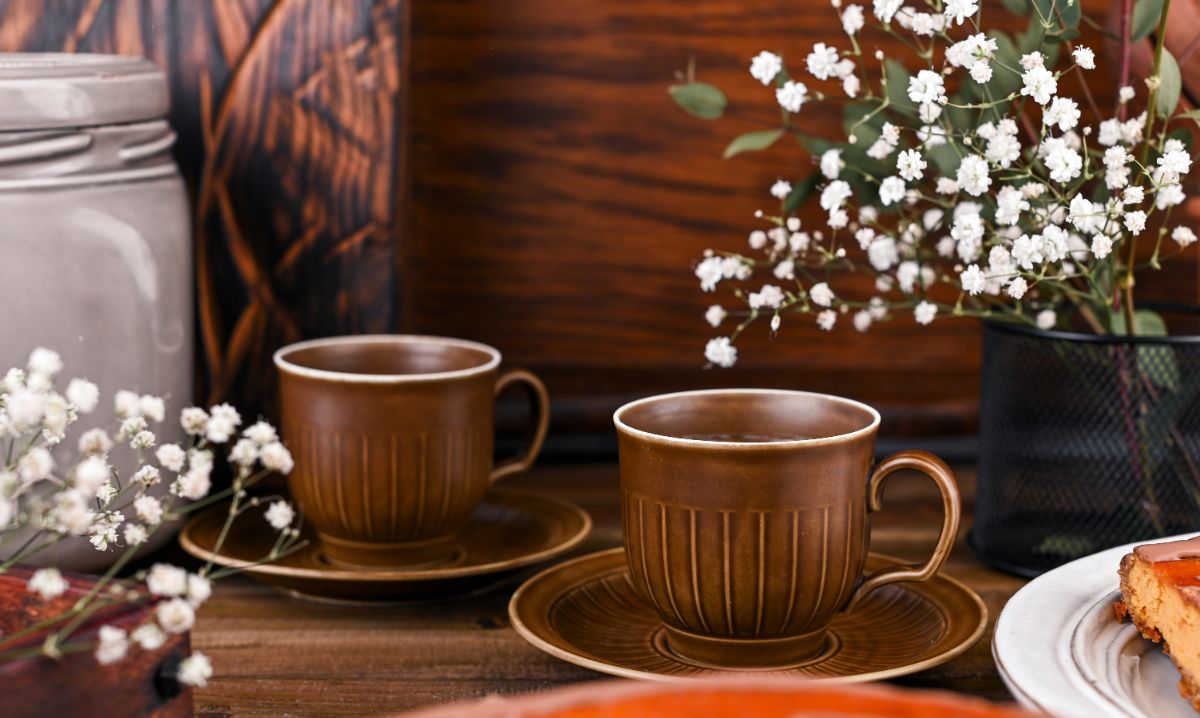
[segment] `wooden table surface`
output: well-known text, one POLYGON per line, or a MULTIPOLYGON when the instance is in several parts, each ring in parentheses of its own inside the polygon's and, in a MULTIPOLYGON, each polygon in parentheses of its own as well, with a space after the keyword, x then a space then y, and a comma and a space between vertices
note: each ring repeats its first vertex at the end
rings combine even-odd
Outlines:
MULTIPOLYGON (((215 595, 199 614, 192 645, 212 657, 216 673, 209 686, 196 692, 196 711, 198 716, 356 716, 394 713, 427 705, 497 693, 530 692, 602 677, 596 673, 553 658, 530 646, 510 628, 506 605, 516 583, 479 596, 415 606, 367 608, 330 606, 293 599, 271 588, 239 576, 218 583, 215 595)), ((1011 701, 994 667, 990 651, 991 624, 1006 601, 1025 582, 986 567, 962 541, 966 526, 946 571, 974 588, 987 602, 991 620, 984 638, 967 653, 944 665, 895 681, 902 685, 948 689, 999 701, 1011 701)), ((596 527, 578 553, 621 545, 616 463, 544 466, 505 483, 574 501, 591 513, 596 527)), ((883 511, 873 517, 872 549, 917 560, 928 554, 940 525, 940 501, 931 482, 920 477, 896 475, 886 488, 883 511)), ((958 471, 968 517, 973 496, 973 470, 959 466, 958 471)))

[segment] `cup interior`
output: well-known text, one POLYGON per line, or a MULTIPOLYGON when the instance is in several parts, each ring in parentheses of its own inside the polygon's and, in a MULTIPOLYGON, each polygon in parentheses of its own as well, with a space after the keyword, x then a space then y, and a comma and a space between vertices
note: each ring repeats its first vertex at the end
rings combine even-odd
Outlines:
POLYGON ((711 390, 664 395, 636 401, 621 408, 615 415, 616 424, 635 431, 673 439, 710 442, 755 444, 819 440, 848 435, 873 428, 879 421, 879 414, 868 405, 834 396, 796 391, 768 390, 711 390))
POLYGON ((299 343, 280 350, 275 360, 281 367, 343 375, 383 377, 415 377, 482 370, 498 363, 498 352, 485 346, 463 341, 429 337, 390 336, 386 337, 350 337, 299 343))

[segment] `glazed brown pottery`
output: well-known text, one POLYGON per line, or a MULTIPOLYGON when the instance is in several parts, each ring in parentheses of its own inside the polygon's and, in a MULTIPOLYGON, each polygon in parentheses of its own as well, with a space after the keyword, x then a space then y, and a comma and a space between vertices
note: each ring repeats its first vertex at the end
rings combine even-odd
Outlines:
POLYGON ((794 391, 737 389, 686 392, 641 399, 619 409, 613 417, 618 428, 625 550, 634 584, 660 615, 671 650, 692 663, 717 667, 773 667, 816 656, 829 649, 825 631, 833 617, 881 586, 902 581, 926 581, 936 573, 949 554, 958 529, 961 503, 953 474, 941 460, 925 452, 907 451, 891 456, 871 472, 879 414, 869 406, 839 397, 794 391), (900 565, 882 569, 860 581, 868 552, 868 510, 879 510, 883 479, 898 469, 914 469, 929 475, 943 493, 945 514, 940 539, 931 557, 920 567, 900 565))
POLYGON ((837 687, 790 678, 726 677, 683 685, 656 685, 623 681, 594 682, 527 696, 492 696, 485 699, 432 708, 405 715, 414 718, 664 718, 862 718, 1030 718, 1034 715, 1015 708, 995 706, 981 700, 944 692, 905 690, 884 686, 837 687))
MULTIPOLYGON (((686 659, 667 645, 667 631, 659 615, 632 581, 623 548, 617 548, 584 556, 549 568, 523 584, 510 601, 509 614, 514 628, 534 646, 563 660, 594 670, 622 677, 658 681, 691 681, 698 678, 708 679, 731 670, 804 677, 842 683, 882 680, 910 674, 950 661, 976 643, 987 626, 987 609, 981 598, 963 584, 939 574, 927 581, 890 584, 865 595, 854 607, 835 615, 827 628, 825 648, 816 656, 792 656, 766 668, 714 667, 686 659)), ((897 559, 870 553, 865 566, 869 572, 895 565, 897 559)))
POLYGON ((542 382, 533 374, 518 369, 499 374, 500 353, 487 345, 455 339, 401 335, 380 335, 321 339, 290 345, 274 354, 280 377, 281 431, 296 460, 288 479, 289 489, 316 530, 325 556, 334 564, 389 567, 443 564, 453 560, 455 533, 467 521, 493 481, 529 469, 540 450, 548 427, 549 400, 542 382), (499 392, 511 384, 523 384, 530 390, 536 426, 527 452, 493 468, 494 399, 499 392))
POLYGON ((322 547, 307 525, 301 529, 308 542, 303 548, 268 564, 258 563, 273 547, 278 536, 261 517, 236 520, 219 553, 213 552, 227 515, 228 504, 209 507, 191 520, 180 535, 182 548, 203 561, 212 560, 216 565, 243 568, 246 575, 281 588, 298 597, 326 602, 383 603, 408 602, 479 592, 509 579, 520 569, 561 555, 580 544, 591 531, 592 521, 586 512, 570 503, 528 492, 501 487, 491 487, 466 523, 455 533, 454 560, 435 566, 400 568, 356 568, 331 565, 322 554, 322 547))

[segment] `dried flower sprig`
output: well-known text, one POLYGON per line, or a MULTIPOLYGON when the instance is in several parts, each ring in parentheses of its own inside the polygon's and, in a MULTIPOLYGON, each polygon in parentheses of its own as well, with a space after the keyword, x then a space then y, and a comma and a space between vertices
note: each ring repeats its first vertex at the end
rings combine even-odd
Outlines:
MULTIPOLYGON (((0 564, 0 574, 62 541, 88 539, 96 551, 121 553, 82 598, 64 611, 0 638, 0 661, 90 651, 102 665, 119 661, 132 650, 156 650, 172 635, 190 630, 198 608, 211 596, 212 582, 238 569, 214 570, 211 560, 195 573, 161 562, 125 581, 115 578, 139 550, 161 528, 202 507, 232 498, 214 553, 218 553, 236 518, 266 504, 261 516, 279 533, 274 546, 259 563, 276 560, 304 546, 292 506, 280 497, 250 497, 247 490, 270 473, 288 474, 293 460, 270 424, 260 421, 241 430, 242 416, 230 405, 183 408, 179 419, 188 439, 187 445, 159 444, 153 429, 167 417, 163 398, 121 390, 114 395, 115 435, 102 428, 90 428, 78 436, 78 457, 68 466, 60 466, 51 452, 81 415, 93 413, 100 401, 99 387, 84 379, 72 379, 61 395, 54 386, 64 366, 57 352, 39 347, 31 355, 26 369, 11 368, 0 383, 0 448, 6 452, 0 475, 0 551, 8 557, 0 564), (117 604, 153 601, 149 619, 129 630, 112 625, 101 626, 94 641, 73 640, 73 634, 99 612, 117 604), (232 442, 228 457, 235 473, 228 490, 211 492, 216 449, 232 442), (125 476, 109 462, 109 452, 120 443, 134 451, 135 464, 125 476), (49 630, 41 647, 15 648, 24 638, 49 630)), ((49 601, 65 594, 71 585, 56 567, 35 570, 26 588, 40 600, 49 601)), ((180 663, 176 677, 184 684, 203 686, 213 673, 209 659, 198 651, 180 663)))
MULTIPOLYGON (((975 0, 924 0, 913 7, 896 0, 875 0, 870 8, 832 0, 849 47, 817 42, 804 59, 804 81, 775 52, 761 51, 750 63, 750 76, 773 89, 780 125, 737 137, 725 156, 764 149, 791 134, 816 158, 817 170, 801 182, 778 181, 769 189, 780 209, 755 215, 767 225, 749 233, 750 253, 709 250, 694 269, 704 292, 728 284, 741 307, 710 306, 704 317, 714 328, 741 317, 733 331, 710 340, 704 354, 713 365, 732 366, 737 360, 736 340, 756 319, 767 318, 774 334, 786 316, 810 315, 822 330, 832 330, 846 314, 858 331, 905 313, 924 326, 946 315, 1008 319, 1046 329, 1080 324, 1098 333, 1165 333, 1161 317, 1134 308, 1133 273, 1181 253, 1198 239, 1191 226, 1171 224, 1171 212, 1186 199, 1181 179, 1191 171, 1190 134, 1177 123, 1200 115, 1178 111, 1181 76, 1160 32, 1141 114, 1125 119, 1138 88, 1122 87, 1111 115, 1100 111, 1086 84, 1086 73, 1096 68, 1094 51, 1075 42, 1082 15, 1078 0, 1044 0, 1004 5, 1031 14, 1027 31, 1016 37, 982 27, 983 4, 975 0), (843 102, 846 133, 842 142, 806 134, 794 121, 811 103, 843 102), (862 50, 865 29, 872 28, 911 48, 920 67, 914 73, 877 51, 873 61, 862 50), (827 216, 823 228, 802 228, 796 209, 814 195, 827 216), (849 272, 874 278, 874 292, 834 291, 836 281, 849 272), (1153 253, 1142 258, 1136 247, 1146 237, 1153 239, 1153 253), (1064 92, 1068 83, 1078 83, 1079 98, 1064 92)), ((671 88, 672 97, 691 114, 709 119, 721 116, 726 98, 716 87, 695 81, 692 68, 685 82, 671 88)), ((1171 0, 1164 1, 1158 24, 1165 22, 1171 0)))

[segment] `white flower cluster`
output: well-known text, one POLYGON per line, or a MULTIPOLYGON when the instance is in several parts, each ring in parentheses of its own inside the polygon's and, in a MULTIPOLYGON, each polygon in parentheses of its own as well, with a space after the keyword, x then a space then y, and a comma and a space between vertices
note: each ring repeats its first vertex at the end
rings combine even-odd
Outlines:
MULTIPOLYGON (((206 410, 194 407, 181 411, 181 424, 191 439, 190 446, 159 442, 153 428, 167 419, 164 399, 123 389, 114 395, 113 410, 118 423, 114 434, 97 427, 79 433, 77 461, 60 464, 50 449, 64 440, 72 424, 98 407, 101 395, 96 385, 84 379, 71 379, 61 395, 54 387, 64 364, 56 352, 41 347, 32 352, 26 367, 10 369, 0 383, 0 441, 6 441, 8 458, 0 470, 0 546, 17 535, 23 541, 8 563, 19 561, 27 553, 73 537, 86 537, 97 551, 123 547, 122 564, 167 521, 176 520, 191 507, 178 502, 234 496, 227 521, 233 522, 248 485, 270 472, 289 473, 294 461, 270 424, 259 421, 237 434, 243 420, 236 410, 225 404, 206 410), (233 488, 220 495, 211 494, 215 447, 237 439, 228 456, 235 475, 233 488), (138 461, 122 482, 109 460, 109 452, 120 443, 133 449, 138 461), (167 480, 170 492, 164 497, 150 489, 167 480)), ((194 624, 195 612, 213 591, 206 570, 194 574, 163 563, 138 576, 145 584, 140 591, 103 580, 63 615, 63 620, 120 601, 154 601, 154 611, 148 621, 129 630, 108 624, 98 630, 94 656, 102 665, 118 661, 135 645, 146 651, 160 647, 170 635, 186 632, 194 624)), ((281 534, 274 558, 293 547, 298 539, 294 510, 285 500, 272 501, 264 519, 281 534)), ((72 588, 69 581, 54 567, 37 569, 27 581, 27 590, 43 602, 58 598, 72 588)), ((181 663, 178 679, 191 685, 203 685, 212 672, 208 659, 198 652, 181 663)), ((69 636, 56 636, 43 649, 52 656, 69 636)))
MULTIPOLYGON (((809 145, 811 141, 789 118, 834 91, 822 83, 841 82, 850 104, 845 142, 822 141, 815 176, 799 188, 815 187, 824 227, 802 229, 795 211, 796 189, 783 179, 770 189, 783 211, 757 213, 769 226, 749 232, 750 253, 708 251, 694 270, 705 293, 730 283, 744 307, 709 306, 704 319, 715 329, 740 316, 733 330, 708 342, 704 354, 711 364, 727 367, 738 361, 737 336, 758 317, 769 316, 771 333, 779 332, 785 314, 810 315, 820 330, 831 331, 845 313, 859 332, 903 312, 924 326, 945 315, 1005 318, 1046 329, 1086 319, 1093 331, 1112 331, 1112 317, 1123 311, 1117 281, 1142 257, 1131 249, 1141 235, 1150 235, 1155 248, 1147 267, 1196 243, 1194 229, 1171 222, 1171 210, 1185 201, 1182 179, 1192 171, 1192 155, 1183 141, 1168 132, 1172 113, 1154 115, 1159 78, 1148 80, 1147 111, 1126 117, 1135 90, 1121 87, 1119 105, 1110 115, 1065 93, 1069 81, 1078 87, 1096 65, 1093 50, 1067 42, 1069 53, 1051 53, 1044 45, 1019 56, 980 26, 978 0, 945 0, 932 12, 913 8, 898 0, 873 0, 869 7, 832 0, 850 47, 819 41, 804 57, 800 72, 791 72, 781 55, 765 51, 752 58, 750 75, 773 89, 787 128, 809 145), (907 34, 923 65, 908 74, 890 60, 874 73, 861 50, 862 35, 873 22, 892 34, 907 34), (840 269, 872 274, 875 292, 842 294, 831 289, 840 269)), ((1029 22, 1066 22, 1061 18, 1031 18, 1029 22)), ((1047 35, 1070 35, 1064 26, 1047 35)))

